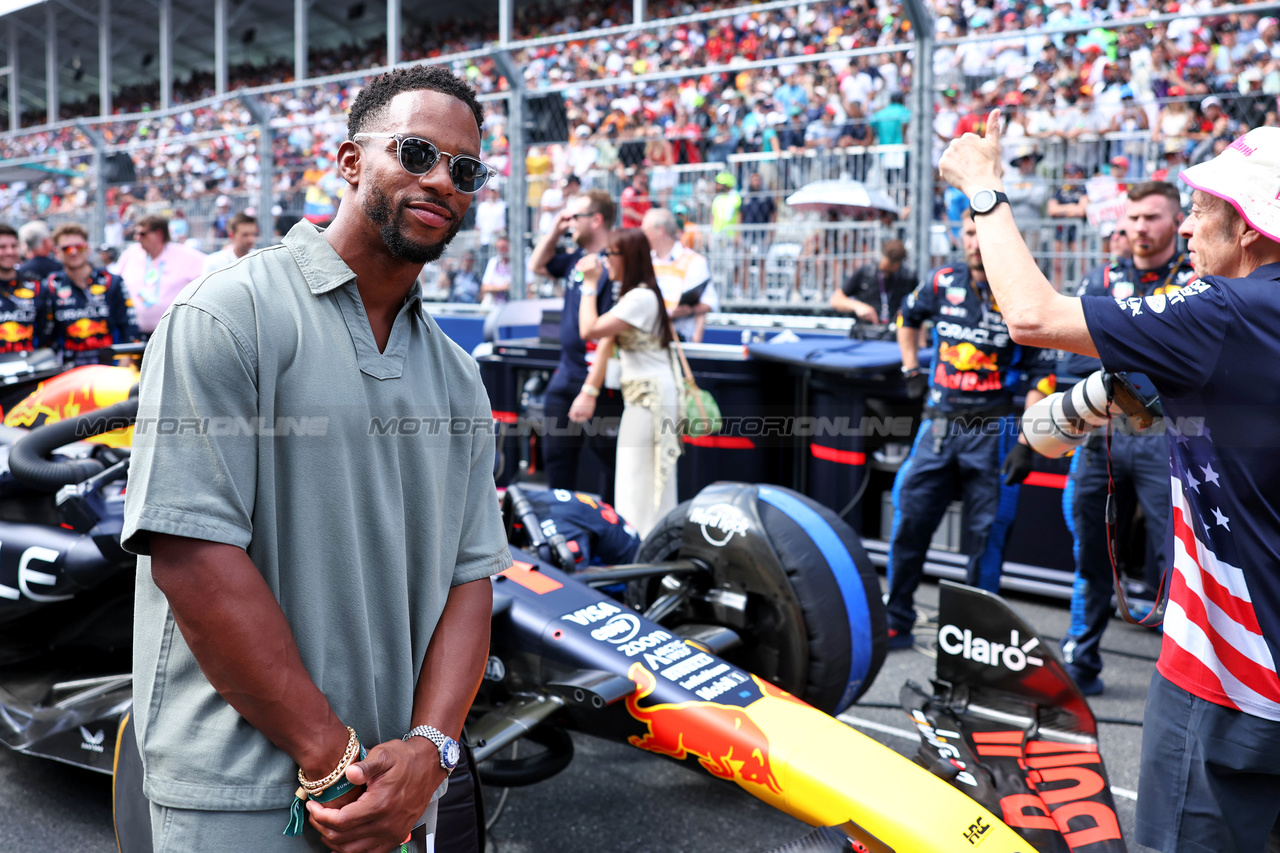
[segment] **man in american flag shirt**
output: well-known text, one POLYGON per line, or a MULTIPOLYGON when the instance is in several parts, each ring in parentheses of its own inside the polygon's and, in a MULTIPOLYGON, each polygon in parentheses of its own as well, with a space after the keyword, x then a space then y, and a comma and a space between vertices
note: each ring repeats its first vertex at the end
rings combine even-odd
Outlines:
POLYGON ((1159 391, 1168 423, 1172 498, 1166 545, 1173 574, 1163 642, 1144 717, 1136 841, 1162 851, 1263 851, 1280 810, 1280 579, 1280 257, 1280 128, 1259 128, 1239 138, 1217 158, 1184 171, 1179 177, 1194 190, 1191 214, 1181 226, 1198 279, 1176 293, 1139 298, 1065 297, 1052 290, 1021 240, 1008 204, 1001 203, 999 121, 993 112, 984 138, 971 133, 953 142, 940 164, 942 175, 988 213, 975 216, 989 280, 1015 342, 1099 356, 1106 370, 1145 372, 1159 391))

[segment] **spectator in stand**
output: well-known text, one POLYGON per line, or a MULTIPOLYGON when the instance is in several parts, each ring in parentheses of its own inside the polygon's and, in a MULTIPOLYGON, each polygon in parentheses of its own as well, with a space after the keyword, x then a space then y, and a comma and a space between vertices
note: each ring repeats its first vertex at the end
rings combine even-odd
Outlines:
POLYGON ((42 281, 52 274, 63 270, 63 265, 53 257, 54 247, 48 226, 43 221, 33 221, 24 224, 18 231, 19 239, 26 259, 18 268, 20 275, 42 281))
POLYGON ((498 236, 504 234, 507 229, 507 206, 500 189, 491 183, 484 189, 484 199, 476 206, 476 224, 480 245, 486 247, 490 246, 498 236))
POLYGON ((253 250, 259 238, 259 229, 256 218, 242 212, 232 217, 228 224, 230 239, 228 245, 222 249, 207 256, 204 262, 203 271, 205 275, 230 266, 253 250))
POLYGON ((124 250, 117 265, 117 270, 123 281, 136 313, 138 325, 144 335, 149 335, 155 328, 163 314, 185 286, 202 274, 206 256, 194 248, 171 242, 169 238, 168 220, 159 216, 146 216, 137 221, 133 234, 136 242, 124 250))
POLYGON ((169 223, 170 238, 173 242, 181 244, 186 242, 190 236, 190 225, 186 219, 185 211, 181 208, 176 208, 169 223))
POLYGON ((772 230, 769 226, 776 220, 777 206, 771 189, 765 187, 764 179, 760 172, 752 172, 748 178, 748 190, 742 200, 741 213, 742 234, 748 253, 763 255, 767 252, 772 236, 772 230))
POLYGON ((795 153, 803 151, 805 147, 805 138, 808 122, 802 106, 795 105, 790 108, 790 121, 779 132, 779 145, 783 151, 795 153))
POLYGON ((897 315, 901 302, 916 286, 914 272, 904 267, 906 252, 903 241, 889 240, 882 245, 880 257, 876 265, 865 265, 846 278, 841 287, 835 289, 830 300, 831 307, 838 312, 854 314, 857 321, 873 325, 885 325, 891 323, 897 315))
POLYGON ((701 343, 705 333, 706 315, 720 307, 707 260, 704 256, 683 246, 680 241, 683 232, 670 211, 656 207, 646 213, 641 228, 651 247, 651 259, 667 312, 680 340, 701 343))
POLYGON ((480 302, 481 282, 476 273, 476 254, 469 250, 464 252, 456 267, 448 262, 441 271, 437 286, 439 290, 448 294, 448 301, 453 303, 474 304, 480 302))
POLYGON ((622 191, 620 208, 622 212, 621 227, 626 228, 639 228, 645 214, 653 206, 649 194, 648 175, 644 169, 640 168, 634 172, 630 185, 622 191))
POLYGON ((498 235, 496 242, 495 253, 488 261, 481 280, 481 304, 488 306, 502 305, 508 302, 511 279, 511 245, 506 235, 498 235))
POLYGON ((1018 147, 1010 164, 1016 171, 1007 180, 1005 189, 1011 209, 1027 244, 1039 252, 1040 232, 1039 221, 1042 217, 1048 189, 1044 179, 1037 174, 1035 170, 1043 155, 1030 145, 1023 145, 1018 147))
MULTIPOLYGON (((1085 173, 1083 167, 1075 163, 1069 163, 1064 167, 1065 181, 1048 199, 1046 213, 1049 218, 1060 219, 1084 220, 1089 203, 1085 185, 1085 173)), ((1078 222, 1054 226, 1054 284, 1060 290, 1066 281, 1074 281, 1077 277, 1076 253, 1078 222)))

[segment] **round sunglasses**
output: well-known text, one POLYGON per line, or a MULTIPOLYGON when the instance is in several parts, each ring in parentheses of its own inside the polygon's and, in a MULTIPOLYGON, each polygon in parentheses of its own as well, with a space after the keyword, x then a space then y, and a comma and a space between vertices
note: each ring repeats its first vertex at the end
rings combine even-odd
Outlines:
POLYGON ((475 157, 444 152, 428 140, 403 134, 362 132, 352 136, 353 141, 358 141, 361 137, 391 139, 395 140, 397 148, 397 158, 403 169, 412 175, 421 176, 431 172, 442 155, 449 158, 449 176, 456 189, 463 193, 472 194, 478 192, 493 175, 494 170, 475 157))

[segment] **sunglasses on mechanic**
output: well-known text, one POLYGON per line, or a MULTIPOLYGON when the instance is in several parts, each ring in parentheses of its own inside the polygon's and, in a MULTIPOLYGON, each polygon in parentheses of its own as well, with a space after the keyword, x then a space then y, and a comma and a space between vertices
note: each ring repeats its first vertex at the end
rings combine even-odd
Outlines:
POLYGON ((478 192, 494 174, 493 169, 475 157, 441 151, 436 145, 425 139, 404 134, 361 132, 351 138, 357 142, 361 137, 391 139, 396 141, 398 161, 405 171, 418 177, 429 173, 443 156, 449 157, 448 173, 455 188, 462 193, 471 194, 478 192))

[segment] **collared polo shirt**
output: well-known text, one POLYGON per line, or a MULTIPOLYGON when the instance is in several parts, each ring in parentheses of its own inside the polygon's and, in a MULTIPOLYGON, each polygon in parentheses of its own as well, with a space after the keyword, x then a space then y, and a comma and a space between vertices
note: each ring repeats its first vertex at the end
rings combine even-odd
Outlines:
POLYGON ((134 711, 145 768, 144 792, 153 802, 175 808, 246 810, 286 807, 296 787, 296 765, 219 697, 200 671, 151 575, 150 534, 165 533, 244 547, 283 608, 308 671, 343 723, 353 726, 367 746, 396 738, 409 729, 414 689, 429 642, 452 586, 486 577, 511 565, 493 481, 494 442, 490 405, 474 360, 444 335, 425 311, 416 285, 396 316, 385 351, 379 352, 352 272, 312 225, 303 221, 283 241, 188 286, 160 320, 143 363, 139 412, 125 512, 124 547, 139 555, 135 612, 134 711))

